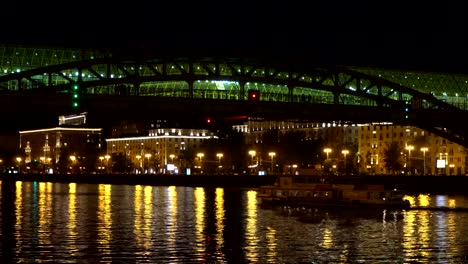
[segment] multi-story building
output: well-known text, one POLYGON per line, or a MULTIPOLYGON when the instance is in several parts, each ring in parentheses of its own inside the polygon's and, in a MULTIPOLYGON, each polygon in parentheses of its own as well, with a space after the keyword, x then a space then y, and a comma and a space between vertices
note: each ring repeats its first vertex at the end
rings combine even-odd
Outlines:
POLYGON ((135 168, 142 168, 146 167, 146 173, 165 173, 173 168, 168 168, 168 165, 174 165, 179 168, 183 167, 183 161, 182 152, 188 149, 192 149, 196 151, 200 148, 203 141, 217 137, 213 133, 207 130, 201 129, 169 128, 156 128, 148 130, 148 134, 145 136, 132 137, 112 138, 106 139, 107 145, 107 154, 123 154, 133 163, 135 168))
POLYGON ((37 161, 50 164, 58 162, 61 155, 64 154, 64 149, 66 149, 66 153, 78 157, 94 156, 98 154, 102 146, 102 128, 85 128, 85 114, 73 116, 59 116, 59 127, 19 131, 19 148, 24 154, 24 162, 29 163, 33 161, 37 161))
POLYGON ((359 135, 359 154, 362 161, 361 172, 380 174, 390 174, 391 172, 386 169, 384 159, 385 152, 389 147, 392 142, 396 142, 401 150, 401 158, 404 165, 402 173, 407 173, 420 175, 429 174, 465 175, 468 169, 466 162, 467 157, 465 148, 448 140, 426 131, 412 126, 399 126, 388 124, 370 124, 360 126, 359 135))
POLYGON ((281 133, 285 133, 289 131, 304 131, 306 139, 316 140, 321 139, 326 140, 333 139, 333 143, 338 146, 353 145, 358 145, 358 134, 359 128, 354 125, 343 125, 335 123, 322 123, 304 122, 282 121, 249 120, 243 124, 233 126, 233 129, 244 134, 247 144, 260 143, 262 138, 263 133, 269 130, 276 129, 281 133))
POLYGON ((334 123, 309 123, 281 122, 257 120, 249 120, 243 124, 232 127, 236 130, 245 134, 246 144, 261 143, 262 134, 271 129, 277 129, 281 132, 294 131, 304 131, 307 139, 323 139, 330 148, 330 157, 334 157, 333 165, 337 166, 339 160, 344 158, 341 151, 344 146, 357 146, 357 153, 347 152, 349 162, 353 161, 360 173, 379 174, 388 174, 393 173, 386 168, 384 160, 385 152, 393 141, 397 143, 401 150, 401 159, 403 166, 401 173, 419 174, 460 175, 468 174, 468 157, 466 148, 434 134, 415 127, 407 126, 397 126, 390 123, 351 125, 341 125, 334 123))

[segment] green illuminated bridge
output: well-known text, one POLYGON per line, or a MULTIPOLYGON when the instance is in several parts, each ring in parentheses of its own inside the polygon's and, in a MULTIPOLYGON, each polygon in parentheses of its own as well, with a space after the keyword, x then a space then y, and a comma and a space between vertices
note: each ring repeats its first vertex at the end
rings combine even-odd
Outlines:
POLYGON ((191 57, 117 56, 109 52, 89 50, 12 46, 0 46, 0 100, 2 111, 38 113, 40 109, 54 108, 57 113, 64 111, 98 111, 103 112, 107 109, 113 113, 140 113, 148 111, 171 112, 183 111, 185 115, 199 112, 203 115, 225 116, 242 115, 263 118, 273 118, 321 121, 359 122, 388 122, 418 126, 468 147, 468 133, 463 124, 468 116, 468 76, 451 74, 420 72, 408 72, 399 70, 359 68, 343 66, 293 65, 253 58, 209 57, 191 57))

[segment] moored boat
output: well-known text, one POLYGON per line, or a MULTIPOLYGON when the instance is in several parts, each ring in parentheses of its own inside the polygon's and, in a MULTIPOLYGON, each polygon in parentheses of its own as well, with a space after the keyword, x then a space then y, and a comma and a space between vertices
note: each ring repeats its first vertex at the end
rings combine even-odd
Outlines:
POLYGON ((410 207, 410 202, 404 199, 405 192, 394 188, 388 189, 384 184, 363 184, 357 183, 353 184, 349 183, 344 184, 327 182, 318 180, 316 176, 310 179, 306 176, 279 176, 273 185, 261 186, 258 190, 257 196, 260 198, 262 203, 274 205, 303 206, 354 206, 365 207, 388 208, 400 208, 404 209, 410 207))

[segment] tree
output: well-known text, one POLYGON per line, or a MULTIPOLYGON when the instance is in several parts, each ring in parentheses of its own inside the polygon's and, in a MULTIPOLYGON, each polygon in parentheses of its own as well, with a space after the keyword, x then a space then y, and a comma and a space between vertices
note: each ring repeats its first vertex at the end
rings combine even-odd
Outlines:
POLYGON ((401 171, 403 167, 403 163, 401 154, 403 150, 401 146, 396 142, 392 142, 388 148, 384 150, 384 156, 385 168, 390 171, 395 175, 397 171, 401 171))

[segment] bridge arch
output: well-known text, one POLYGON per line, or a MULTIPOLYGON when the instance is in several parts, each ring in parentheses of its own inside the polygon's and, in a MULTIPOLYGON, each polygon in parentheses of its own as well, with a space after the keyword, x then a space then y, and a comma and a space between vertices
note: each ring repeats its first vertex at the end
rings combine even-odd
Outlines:
MULTIPOLYGON (((421 91, 391 80, 345 66, 295 66, 238 58, 213 57, 160 59, 156 58, 114 58, 110 56, 72 61, 23 70, 19 70, 0 76, 0 93, 20 92, 33 93, 37 92, 69 94, 73 85, 78 82, 85 95, 97 95, 149 96, 191 99, 243 101, 247 100, 247 90, 260 90, 260 100, 274 102, 387 107, 390 109, 403 108, 409 101, 422 110, 450 111, 451 115, 465 116, 466 112, 451 104, 439 99, 430 93, 421 91)), ((459 142, 465 142, 465 129, 457 125, 451 130, 448 122, 440 124, 415 122, 416 125, 459 142)), ((426 112, 426 117, 435 112, 426 112)))

